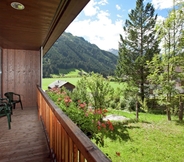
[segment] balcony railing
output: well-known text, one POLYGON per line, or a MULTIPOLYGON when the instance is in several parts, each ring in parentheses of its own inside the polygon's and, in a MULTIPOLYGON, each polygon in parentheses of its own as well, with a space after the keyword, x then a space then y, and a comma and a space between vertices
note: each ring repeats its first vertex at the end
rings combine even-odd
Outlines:
POLYGON ((52 155, 55 159, 56 160, 60 162, 86 162, 84 161, 93 162, 110 162, 110 161, 99 149, 96 145, 92 143, 90 139, 77 127, 75 123, 72 122, 70 118, 69 118, 63 113, 61 109, 57 107, 54 103, 48 96, 41 88, 37 87, 37 94, 38 102, 39 116, 44 126, 48 142, 52 155))

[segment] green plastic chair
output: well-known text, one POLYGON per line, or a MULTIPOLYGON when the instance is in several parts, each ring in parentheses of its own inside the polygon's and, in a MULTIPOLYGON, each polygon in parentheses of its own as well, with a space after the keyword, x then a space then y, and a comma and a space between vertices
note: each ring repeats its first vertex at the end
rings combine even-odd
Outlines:
POLYGON ((4 98, 0 98, 0 117, 7 116, 8 124, 8 128, 11 129, 11 105, 9 103, 8 99, 4 98))
POLYGON ((16 103, 20 103, 21 107, 22 110, 23 108, 22 103, 20 95, 13 92, 6 92, 4 95, 8 98, 10 103, 12 104, 10 105, 13 105, 14 110, 16 106, 16 103))

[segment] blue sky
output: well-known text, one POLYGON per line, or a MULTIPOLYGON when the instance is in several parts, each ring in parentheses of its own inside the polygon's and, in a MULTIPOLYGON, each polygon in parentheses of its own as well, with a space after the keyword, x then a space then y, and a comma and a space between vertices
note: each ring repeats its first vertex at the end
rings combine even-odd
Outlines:
MULTIPOLYGON (((135 8, 136 4, 136 0, 90 0, 90 1, 82 11, 70 25, 66 30, 66 32, 69 32, 76 36, 84 37, 87 41, 93 44, 96 44, 99 48, 104 50, 108 50, 112 48, 114 49, 118 49, 119 35, 122 34, 123 36, 123 28, 125 20, 128 19, 128 14, 130 10, 135 8)), ((144 0, 144 3, 151 2, 153 5, 155 9, 155 14, 158 14, 158 19, 162 20, 167 16, 168 12, 168 11, 172 9, 173 1, 174 0, 144 0)))

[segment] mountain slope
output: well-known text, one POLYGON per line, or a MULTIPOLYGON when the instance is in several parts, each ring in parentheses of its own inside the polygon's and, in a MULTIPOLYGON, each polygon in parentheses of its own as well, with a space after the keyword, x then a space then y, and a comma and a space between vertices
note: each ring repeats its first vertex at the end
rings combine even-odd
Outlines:
POLYGON ((105 76, 109 75, 113 75, 117 60, 117 56, 116 56, 110 52, 105 51, 100 49, 95 45, 88 42, 83 38, 74 36, 72 34, 68 33, 63 33, 60 37, 51 48, 44 57, 43 60, 43 77, 49 77, 51 73, 52 74, 60 74, 61 69, 70 69, 72 68, 81 69, 87 72, 92 72, 92 71, 100 73, 104 75, 105 76))

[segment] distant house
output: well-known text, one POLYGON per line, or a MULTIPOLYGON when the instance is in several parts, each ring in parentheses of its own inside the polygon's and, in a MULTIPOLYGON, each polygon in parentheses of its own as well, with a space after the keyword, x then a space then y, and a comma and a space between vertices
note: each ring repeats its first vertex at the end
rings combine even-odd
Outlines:
POLYGON ((56 88, 60 88, 64 87, 68 90, 72 91, 75 87, 74 85, 66 81, 58 80, 57 80, 52 83, 48 85, 48 89, 56 88))

